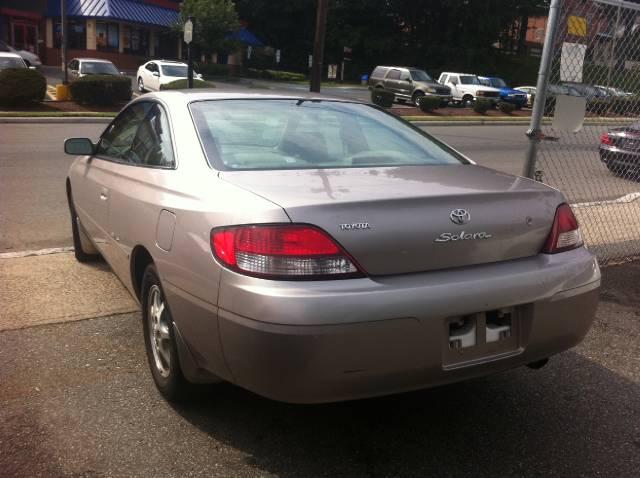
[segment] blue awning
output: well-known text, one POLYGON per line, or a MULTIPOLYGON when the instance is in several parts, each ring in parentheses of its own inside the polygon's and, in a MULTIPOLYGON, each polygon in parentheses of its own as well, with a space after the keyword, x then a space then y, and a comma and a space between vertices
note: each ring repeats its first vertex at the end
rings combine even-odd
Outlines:
MULTIPOLYGON (((139 0, 67 0, 67 17, 99 18, 141 24, 168 27, 175 25, 179 20, 179 11, 143 3, 139 0)), ((47 7, 47 17, 60 17, 60 0, 49 0, 47 7)))
POLYGON ((234 32, 227 36, 227 39, 237 40, 247 45, 254 47, 263 47, 264 43, 258 39, 255 35, 246 28, 242 26, 240 29, 234 32))

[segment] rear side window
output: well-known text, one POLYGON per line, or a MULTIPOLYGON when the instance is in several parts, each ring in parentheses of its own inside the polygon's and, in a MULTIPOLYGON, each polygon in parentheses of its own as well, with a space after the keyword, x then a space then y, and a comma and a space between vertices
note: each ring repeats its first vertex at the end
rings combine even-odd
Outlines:
POLYGON ((154 104, 149 111, 137 130, 128 158, 129 162, 142 165, 165 168, 171 168, 175 166, 175 163, 168 119, 164 110, 160 105, 154 104))
POLYGON ((332 101, 276 99, 254 100, 217 100, 194 102, 190 107, 198 133, 210 163, 220 170, 291 169, 316 169, 413 165, 434 165, 467 163, 461 157, 423 132, 408 125, 393 116, 368 105, 332 101))
POLYGON ((140 102, 132 105, 120 114, 109 126, 102 136, 97 148, 97 155, 126 161, 130 151, 138 129, 152 105, 150 102, 140 102))
POLYGON ((387 78, 388 79, 400 79, 401 72, 399 71, 401 70, 392 70, 388 73, 387 78))
POLYGON ((386 72, 387 72, 387 68, 381 67, 376 67, 372 73, 371 76, 373 78, 382 78, 384 77, 386 72))
POLYGON ((440 80, 440 82, 444 84, 447 83, 449 77, 447 76, 449 75, 443 75, 440 80))

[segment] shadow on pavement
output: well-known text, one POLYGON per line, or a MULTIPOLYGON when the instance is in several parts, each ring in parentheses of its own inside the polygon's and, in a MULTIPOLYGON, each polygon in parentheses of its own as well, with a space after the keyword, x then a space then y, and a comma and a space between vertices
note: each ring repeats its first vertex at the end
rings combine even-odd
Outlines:
POLYGON ((214 438, 251 455, 250 464, 263 471, 282 476, 477 476, 593 476, 599 473, 609 476, 634 476, 640 468, 640 386, 571 351, 551 360, 547 368, 537 372, 521 369, 474 381, 397 396, 329 405, 303 406, 283 404, 264 399, 230 386, 207 387, 199 398, 176 410, 191 423, 214 438))

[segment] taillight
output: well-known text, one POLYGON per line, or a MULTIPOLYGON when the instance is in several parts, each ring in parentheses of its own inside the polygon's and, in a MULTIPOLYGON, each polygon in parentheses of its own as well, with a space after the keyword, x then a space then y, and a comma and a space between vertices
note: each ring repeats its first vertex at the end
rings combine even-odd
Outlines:
POLYGON ((364 276, 353 259, 324 231, 316 227, 308 225, 250 225, 215 229, 211 233, 211 246, 215 257, 224 265, 240 273, 268 278, 286 279, 310 279, 359 277, 364 276))
POLYGON ((613 141, 611 137, 608 133, 603 133, 600 138, 600 141, 601 145, 605 145, 609 146, 613 145, 613 141))
POLYGON ((583 242, 578 222, 570 206, 566 203, 558 206, 551 231, 542 252, 549 254, 553 254, 574 249, 582 246, 583 242))

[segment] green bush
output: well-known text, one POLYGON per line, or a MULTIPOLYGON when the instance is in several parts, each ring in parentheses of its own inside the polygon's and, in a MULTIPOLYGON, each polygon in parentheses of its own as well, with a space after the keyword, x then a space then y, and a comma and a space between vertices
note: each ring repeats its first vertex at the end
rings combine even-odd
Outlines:
MULTIPOLYGON (((188 79, 180 79, 169 83, 161 85, 160 88, 162 90, 171 90, 188 89, 188 79)), ((217 86, 211 82, 194 79, 193 84, 193 88, 214 88, 217 86)))
POLYGON ((437 97, 433 96, 423 96, 418 100, 420 110, 427 113, 433 112, 435 109, 439 108, 441 103, 441 99, 437 97))
POLYGON ((93 75, 81 77, 70 84, 70 91, 72 99, 79 104, 84 104, 96 106, 109 106, 130 100, 132 92, 131 87, 131 80, 127 77, 123 76, 105 75, 93 75))
POLYGON ((198 73, 200 73, 205 76, 211 76, 215 77, 224 76, 228 76, 232 73, 229 65, 223 64, 200 64, 195 68, 198 73))
POLYGON ((256 79, 262 79, 282 81, 304 81, 306 78, 304 74, 286 71, 274 70, 263 70, 252 68, 247 68, 245 71, 245 76, 256 79))
POLYGON ((391 92, 380 89, 373 89, 371 93, 371 101, 375 104, 382 107, 387 108, 391 108, 395 99, 395 94, 391 92))
POLYGON ((10 69, 0 70, 0 106, 26 106, 43 101, 46 93, 46 80, 43 75, 36 71, 24 68, 20 69, 10 69))
POLYGON ((477 98, 473 105, 473 111, 480 114, 484 115, 492 106, 492 104, 489 100, 481 98, 477 98))
POLYGON ((514 104, 506 102, 503 101, 498 104, 498 109, 503 113, 510 115, 512 114, 516 107, 514 104))

